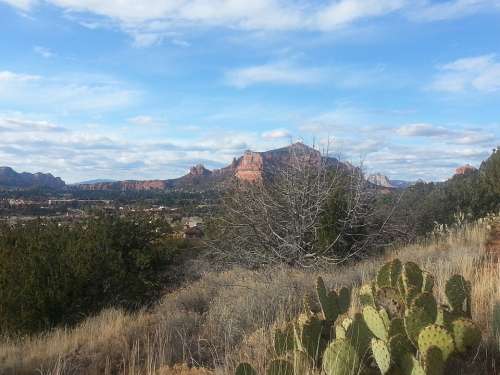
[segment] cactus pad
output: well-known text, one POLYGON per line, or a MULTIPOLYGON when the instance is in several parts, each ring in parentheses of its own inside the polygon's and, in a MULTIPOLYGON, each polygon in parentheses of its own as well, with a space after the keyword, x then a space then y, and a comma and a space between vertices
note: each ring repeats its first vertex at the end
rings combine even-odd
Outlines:
POLYGON ((439 348, 442 354, 443 361, 446 361, 455 348, 453 338, 449 332, 443 327, 434 324, 429 326, 428 326, 421 331, 418 337, 418 347, 420 353, 427 353, 428 349, 432 346, 439 348))
POLYGON ((426 292, 431 293, 433 292, 434 282, 434 276, 427 272, 423 272, 423 281, 422 292, 426 292))
POLYGON ((406 333, 408 337, 415 346, 417 343, 419 334, 424 328, 434 323, 434 321, 430 315, 423 308, 417 307, 413 307, 406 311, 404 319, 404 324, 406 333))
POLYGON ((323 279, 320 277, 318 277, 316 283, 316 290, 318 298, 325 320, 335 321, 337 318, 340 312, 337 293, 333 291, 328 292, 325 286, 323 279))
POLYGON ((349 288, 343 287, 339 290, 338 295, 338 301, 339 313, 342 314, 346 314, 348 311, 350 306, 351 300, 351 291, 349 288))
POLYGON ((391 287, 391 262, 388 262, 383 265, 378 272, 376 276, 376 281, 379 288, 387 287, 391 287))
POLYGON ((330 343, 323 355, 322 367, 326 375, 345 375, 358 374, 361 366, 361 362, 358 354, 355 348, 350 344, 349 340, 339 339, 330 343))
POLYGON ((443 375, 444 371, 444 367, 445 363, 443 359, 443 355, 440 349, 435 346, 430 346, 427 350, 423 357, 422 361, 424 366, 425 374, 428 375, 443 375))
POLYGON ((423 280, 423 273, 416 263, 408 262, 403 265, 402 274, 402 279, 404 288, 407 295, 410 288, 418 290, 419 292, 422 290, 423 280))
POLYGON ((451 325, 453 335, 455 342, 456 347, 459 352, 464 353, 470 350, 474 350, 479 344, 481 340, 481 332, 477 326, 470 319, 459 318, 452 322, 451 325))
POLYGON ((389 337, 392 337, 397 335, 398 334, 406 335, 403 319, 399 318, 395 318, 390 321, 389 330, 389 337))
POLYGON ((350 342, 352 346, 356 349, 361 359, 367 352, 370 346, 370 342, 373 336, 368 327, 361 313, 356 313, 349 327, 346 332, 346 337, 350 342))
POLYGON ((362 306, 374 306, 374 308, 376 304, 375 299, 375 288, 373 284, 374 283, 370 283, 362 285, 359 291, 359 299, 362 306))
POLYGON ((374 359, 378 367, 383 375, 387 374, 389 372, 391 365, 391 354, 387 345, 384 341, 374 338, 371 341, 371 346, 374 359))
POLYGON ((464 311, 464 304, 467 299, 470 295, 470 287, 466 280, 460 275, 454 275, 446 282, 445 293, 448 301, 454 312, 460 312, 464 311))
POLYGON ((437 303, 433 295, 429 292, 419 293, 412 302, 412 307, 418 308, 422 308, 428 315, 432 322, 435 322, 437 317, 437 303))
POLYGON ((365 306, 363 309, 363 316, 366 323, 368 327, 373 334, 373 335, 382 340, 387 341, 389 337, 388 333, 389 329, 384 320, 379 313, 374 307, 370 306, 365 306))
POLYGON ((271 361, 267 369, 266 374, 267 375, 294 375, 294 370, 293 366, 289 361, 281 359, 276 359, 272 361, 271 361))
POLYGON ((423 368, 415 357, 410 353, 405 353, 405 354, 400 365, 403 374, 406 375, 426 375, 424 370, 423 368))
POLYGON ((249 364, 244 362, 238 365, 235 371, 235 375, 257 375, 257 374, 256 370, 249 364))
POLYGON ((301 314, 294 326, 294 332, 295 348, 303 351, 315 360, 317 359, 320 352, 321 352, 323 343, 321 337, 324 328, 323 325, 323 321, 314 316, 310 316, 306 314, 301 314))
POLYGON ((392 358, 394 362, 400 366, 404 362, 404 358, 406 354, 411 353, 414 351, 412 344, 404 334, 398 334, 390 338, 389 343, 389 349, 392 358))
POLYGON ((394 317, 401 317, 404 312, 405 306, 400 294, 395 288, 389 287, 391 288, 386 287, 377 290, 376 295, 376 299, 377 305, 384 308, 388 312, 389 316, 394 317))
POLYGON ((345 339, 346 337, 346 332, 345 328, 341 325, 337 324, 335 327, 335 338, 338 339, 345 339))

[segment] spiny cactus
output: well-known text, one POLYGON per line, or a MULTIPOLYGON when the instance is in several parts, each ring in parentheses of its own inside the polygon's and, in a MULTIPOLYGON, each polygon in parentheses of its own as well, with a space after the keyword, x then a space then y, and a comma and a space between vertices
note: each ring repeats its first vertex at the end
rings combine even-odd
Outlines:
POLYGON ((383 375, 388 373, 391 367, 391 354, 388 345, 385 341, 373 338, 371 342, 371 347, 374 359, 380 370, 383 375))
POLYGON ((429 348, 433 346, 438 348, 441 350, 442 356, 443 361, 446 361, 450 355, 454 352, 455 348, 453 337, 445 328, 438 325, 433 324, 424 328, 420 333, 418 337, 418 348, 420 353, 425 357, 427 352, 429 348))
POLYGON ((347 288, 344 287, 340 289, 338 293, 334 290, 328 291, 326 287, 322 278, 318 276, 316 283, 316 290, 319 302, 323 313, 324 319, 332 322, 336 320, 339 315, 347 313, 350 305, 351 291, 347 288))
POLYGON ((457 314, 461 314, 465 316, 470 317, 471 313, 471 287, 470 283, 465 280, 462 275, 453 275, 446 284, 445 291, 448 301, 451 307, 453 312, 457 314))
POLYGON ((366 323, 368 327, 373 334, 373 335, 382 340, 387 341, 389 337, 389 327, 386 321, 380 313, 374 307, 370 306, 365 306, 363 309, 363 316, 366 323))
POLYGON ((470 320, 462 318, 459 318, 451 323, 452 331, 456 348, 460 353, 465 353, 476 348, 479 344, 481 340, 481 333, 478 327, 470 320))
MULTIPOLYGON (((477 348, 481 340, 481 332, 471 319, 471 285, 461 275, 453 275, 446 284, 446 294, 449 305, 438 305, 433 293, 434 277, 421 269, 413 262, 402 263, 396 259, 381 267, 374 281, 363 285, 358 291, 363 313, 356 313, 347 317, 351 296, 350 289, 344 288, 337 291, 327 289, 322 278, 318 278, 316 284, 317 302, 309 295, 304 306, 305 312, 294 321, 276 329, 274 335, 274 347, 277 358, 270 362, 265 375, 316 375, 322 372, 326 375, 370 375, 376 373, 386 375, 442 375, 450 357, 465 358, 477 348)), ((247 362, 237 366, 236 375, 258 375, 247 362)), ((500 315, 500 306, 496 313, 500 315)))
POLYGON ((441 375, 444 373, 445 361, 441 349, 435 346, 430 346, 424 354, 422 358, 423 367, 424 373, 430 375, 441 375))
POLYGON ((338 339, 333 341, 332 341, 325 351, 323 357, 323 369, 326 375, 346 375, 357 374, 361 366, 362 366, 360 357, 355 347, 346 339, 338 339))
POLYGON ((316 361, 324 348, 325 343, 322 338, 322 333, 324 329, 323 321, 314 315, 311 316, 306 313, 301 315, 300 315, 297 321, 294 325, 294 348, 304 352, 316 361))

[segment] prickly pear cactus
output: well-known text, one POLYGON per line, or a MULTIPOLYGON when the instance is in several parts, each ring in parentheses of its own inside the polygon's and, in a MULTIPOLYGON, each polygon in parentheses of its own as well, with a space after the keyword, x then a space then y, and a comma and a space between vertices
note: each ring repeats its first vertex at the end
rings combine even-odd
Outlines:
POLYGON ((322 333, 324 328, 323 321, 314 315, 310 316, 307 314, 301 314, 294 326, 294 348, 302 351, 308 354, 313 360, 317 360, 323 349, 325 344, 322 339, 322 333))
POLYGON ((461 275, 455 275, 446 283, 446 295, 450 306, 438 304, 433 294, 434 276, 420 269, 416 263, 408 262, 402 265, 399 261, 392 261, 382 266, 376 277, 375 282, 363 285, 360 290, 360 301, 363 306, 363 317, 369 329, 375 337, 371 342, 372 357, 382 374, 395 375, 442 375, 448 359, 452 354, 464 355, 478 347, 481 340, 481 332, 470 319, 471 313, 471 285, 461 275))
POLYGON ((374 359, 378 367, 383 375, 387 374, 391 367, 391 354, 388 346, 385 341, 373 338, 371 342, 371 347, 374 359))
POLYGON ((323 279, 320 277, 318 277, 316 283, 316 290, 318 298, 321 308, 325 320, 335 321, 340 313, 339 299, 337 293, 334 291, 328 291, 325 286, 323 279))
POLYGON ((470 283, 465 280, 462 275, 453 275, 446 284, 445 291, 448 301, 454 313, 459 314, 470 317, 471 291, 471 287, 470 283))
POLYGON ((450 355, 454 352, 455 348, 453 337, 445 328, 438 325, 433 324, 426 327, 421 331, 418 337, 418 348, 420 353, 425 357, 427 352, 430 347, 436 347, 440 349, 442 356, 443 361, 446 361, 450 355))
POLYGON ((389 328, 386 321, 383 317, 384 316, 372 306, 365 306, 363 309, 363 316, 366 323, 368 327, 373 334, 373 335, 382 340, 387 341, 389 337, 389 328))
POLYGON ((479 329, 472 320, 467 319, 463 318, 459 318, 451 323, 452 331, 456 347, 459 352, 464 353, 475 349, 479 344, 481 340, 481 333, 479 329))
POLYGON ((322 366, 326 375, 345 375, 358 374, 359 370, 362 366, 362 362, 356 349, 347 339, 338 339, 333 341, 332 341, 323 354, 323 361, 322 366))
MULTIPOLYGON (((369 375, 376 373, 384 375, 443 375, 449 358, 465 360, 480 344, 481 332, 471 319, 471 285, 460 275, 453 275, 446 285, 446 295, 449 305, 439 305, 433 294, 434 277, 411 262, 403 264, 397 258, 381 267, 374 281, 363 285, 359 291, 359 299, 363 307, 362 312, 347 316, 351 300, 351 291, 345 287, 335 291, 327 289, 322 278, 318 278, 316 284, 317 299, 306 298, 305 311, 293 322, 276 329, 274 333, 274 347, 277 358, 269 362, 266 375, 369 375)), ((236 370, 236 375, 258 375, 248 363, 241 363, 236 370)), ((500 306, 496 313, 500 315, 500 306)))

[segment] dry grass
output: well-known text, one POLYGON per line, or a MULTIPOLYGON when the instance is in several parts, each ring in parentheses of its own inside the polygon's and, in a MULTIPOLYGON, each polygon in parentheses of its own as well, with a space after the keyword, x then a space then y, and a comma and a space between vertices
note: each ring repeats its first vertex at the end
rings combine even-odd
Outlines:
MULTIPOLYGON (((77 327, 67 330, 61 328, 42 335, 0 342, 0 374, 28 374, 67 375, 71 374, 176 375, 208 375, 210 371, 199 367, 211 368, 216 373, 231 373, 236 363, 242 360, 249 361, 262 371, 270 357, 271 326, 291 318, 301 311, 302 295, 313 290, 313 283, 318 273, 283 268, 257 272, 240 269, 219 273, 208 272, 198 281, 165 297, 152 311, 130 314, 117 310, 108 310, 95 317, 89 318, 77 327), (173 365, 186 362, 191 368, 173 365)), ((390 252, 388 257, 367 260, 347 267, 336 267, 320 273, 331 286, 351 285, 356 289, 361 282, 371 278, 380 264, 388 258, 398 257, 403 260, 413 260, 435 275, 438 294, 441 298, 445 280, 457 271, 473 282, 474 314, 484 332, 485 344, 477 360, 483 364, 498 357, 500 338, 493 333, 493 309, 496 301, 500 304, 500 264, 493 261, 484 248, 489 233, 485 223, 466 226, 438 238, 390 252)))

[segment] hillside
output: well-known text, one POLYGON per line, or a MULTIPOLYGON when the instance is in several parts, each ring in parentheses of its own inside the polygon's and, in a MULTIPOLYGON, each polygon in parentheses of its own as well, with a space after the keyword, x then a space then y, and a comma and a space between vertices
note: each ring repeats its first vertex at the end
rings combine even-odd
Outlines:
POLYGON ((45 174, 43 173, 34 173, 34 174, 25 172, 19 173, 9 167, 0 167, 0 189, 25 189, 40 188, 61 189, 65 187, 65 183, 60 177, 55 177, 49 173, 45 174))
MULTIPOLYGON (((0 342, 0 357, 5 374, 35 374, 41 368, 44 374, 57 375, 94 375, 108 373, 127 375, 140 374, 155 375, 174 374, 177 370, 169 368, 175 364, 207 367, 202 373, 234 374, 234 367, 242 360, 250 362, 261 373, 270 359, 273 336, 271 327, 279 326, 302 311, 302 296, 313 291, 315 278, 320 274, 327 284, 334 287, 348 286, 353 288, 353 311, 360 306, 356 296, 360 285, 373 276, 377 268, 385 261, 397 257, 404 261, 413 261, 436 276, 435 284, 439 295, 443 299, 445 282, 456 271, 472 282, 472 310, 483 334, 484 341, 471 368, 462 368, 464 374, 495 374, 488 370, 499 357, 498 339, 493 330, 493 302, 500 299, 500 269, 498 264, 490 262, 485 244, 496 242, 490 235, 491 221, 482 220, 478 223, 448 229, 433 239, 395 249, 380 257, 344 267, 332 266, 320 271, 312 271, 283 268, 273 268, 256 271, 239 269, 223 272, 205 272, 201 279, 183 288, 165 295, 160 303, 150 310, 133 313, 111 309, 88 319, 73 329, 59 329, 42 335, 0 342)), ((188 374, 197 374, 199 370, 182 368, 188 374)))

